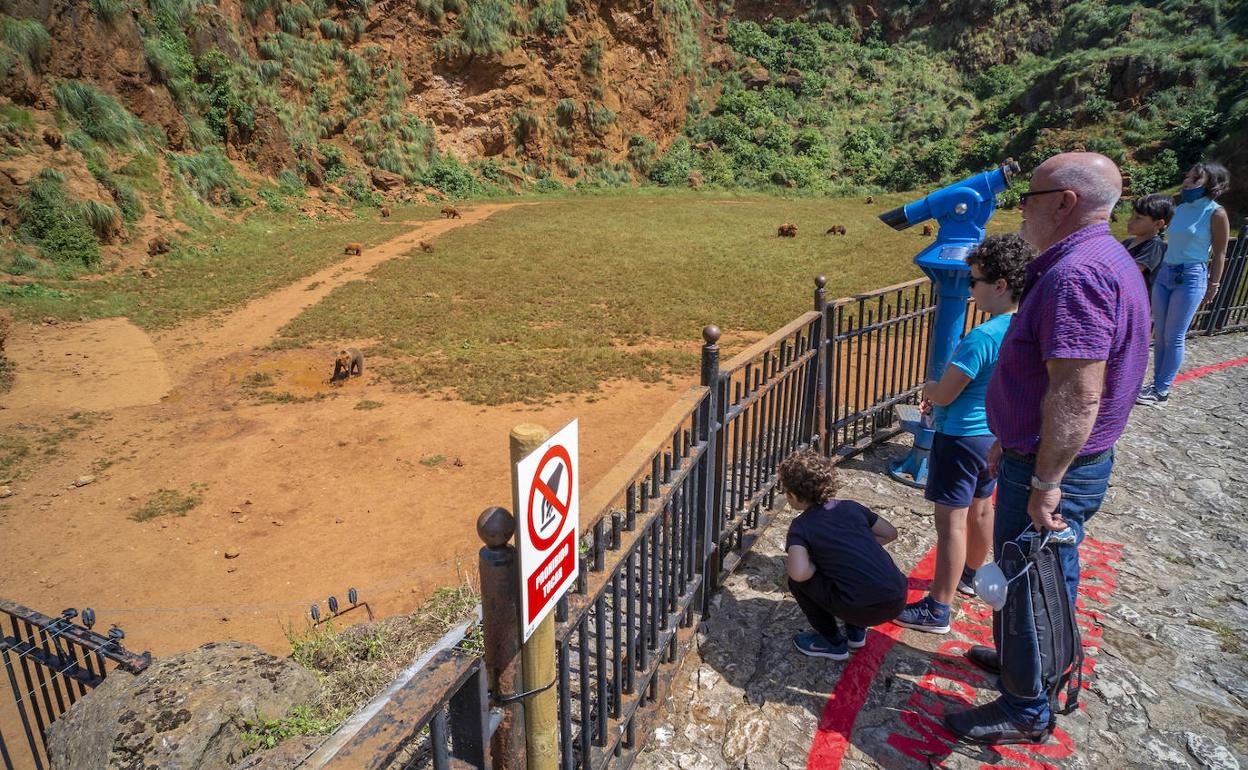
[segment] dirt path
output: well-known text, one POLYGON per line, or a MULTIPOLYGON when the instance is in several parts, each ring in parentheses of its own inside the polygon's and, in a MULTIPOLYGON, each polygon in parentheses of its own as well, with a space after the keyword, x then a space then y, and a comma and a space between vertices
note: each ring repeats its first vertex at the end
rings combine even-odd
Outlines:
POLYGON ((538 422, 553 430, 579 417, 586 488, 608 470, 689 383, 608 382, 598 394, 560 399, 548 406, 483 408, 452 400, 401 393, 360 378, 334 390, 324 384, 324 350, 261 351, 282 325, 345 281, 361 279, 375 265, 408 252, 421 240, 482 219, 504 205, 465 210, 463 220, 429 222, 365 253, 224 315, 168 332, 154 343, 126 320, 16 328, 8 351, 18 365, 17 387, 0 402, 0 431, 27 443, 38 460, 29 476, 12 481, 15 496, 0 502, 0 557, 4 578, 0 594, 45 612, 94 606, 103 625, 121 624, 132 647, 165 654, 223 637, 250 641, 286 654, 285 624, 301 628, 309 604, 356 587, 377 613, 408 612, 437 588, 475 575, 475 517, 486 505, 509 504, 507 431, 520 422, 538 422), (136 521, 133 515, 163 489, 200 501, 189 513, 136 521), (259 375, 273 382, 271 404, 259 401, 244 390, 259 375), (83 474, 95 479, 83 487, 71 483, 83 474))
POLYGON ((386 261, 405 255, 418 247, 421 241, 430 241, 451 230, 481 222, 495 213, 521 204, 484 204, 463 211, 460 218, 429 221, 344 262, 337 263, 284 288, 256 300, 224 317, 204 319, 181 327, 168 334, 159 336, 156 342, 176 380, 204 362, 220 358, 231 353, 263 347, 273 339, 280 328, 305 309, 318 303, 334 289, 350 281, 364 278, 370 270, 386 261))

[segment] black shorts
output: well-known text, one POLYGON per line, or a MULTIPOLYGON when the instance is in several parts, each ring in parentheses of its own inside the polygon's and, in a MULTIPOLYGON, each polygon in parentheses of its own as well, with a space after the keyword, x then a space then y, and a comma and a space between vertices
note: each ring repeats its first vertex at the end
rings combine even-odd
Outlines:
POLYGON ((996 439, 991 435, 979 436, 951 436, 938 432, 934 434, 930 453, 925 498, 932 502, 956 508, 969 507, 973 499, 989 498, 995 489, 996 479, 989 477, 987 455, 996 439))

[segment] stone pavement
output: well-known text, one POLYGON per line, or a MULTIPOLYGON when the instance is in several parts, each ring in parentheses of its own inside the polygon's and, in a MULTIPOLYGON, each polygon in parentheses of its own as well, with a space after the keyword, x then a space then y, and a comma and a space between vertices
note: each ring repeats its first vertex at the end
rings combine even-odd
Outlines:
MULTIPOLYGON (((979 600, 963 601, 952 633, 943 636, 904 631, 890 623, 872 630, 866 647, 845 663, 803 657, 792 648, 792 635, 808 626, 784 586, 783 545, 791 510, 781 515, 713 600, 713 609, 674 683, 663 717, 635 766, 644 770, 710 770, 720 768, 971 768, 980 766, 1086 768, 1237 768, 1248 763, 1248 483, 1248 366, 1237 366, 1181 383, 1164 409, 1137 408, 1118 447, 1116 468, 1102 510, 1091 520, 1084 546, 1080 612, 1090 682, 1081 697, 1081 710, 1060 720, 1055 739, 1045 746, 990 749, 956 744, 940 725, 941 713, 995 697, 993 685, 960 657, 968 644, 991 638, 989 609, 979 600)), ((920 492, 892 482, 880 472, 907 449, 895 442, 842 465, 843 496, 860 500, 890 519, 902 533, 890 549, 918 597, 931 573, 932 519, 920 492)), ((1248 356, 1248 334, 1191 340, 1186 370, 1248 356)))

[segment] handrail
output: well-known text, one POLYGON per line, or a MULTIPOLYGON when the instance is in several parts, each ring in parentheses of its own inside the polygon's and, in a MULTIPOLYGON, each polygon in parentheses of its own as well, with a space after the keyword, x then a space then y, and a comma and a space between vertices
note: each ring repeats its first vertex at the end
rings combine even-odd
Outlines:
POLYGON ((772 348, 804 326, 808 325, 821 316, 820 312, 811 310, 804 313, 777 331, 754 343, 736 355, 721 367, 721 375, 731 375, 753 361, 759 356, 772 348))

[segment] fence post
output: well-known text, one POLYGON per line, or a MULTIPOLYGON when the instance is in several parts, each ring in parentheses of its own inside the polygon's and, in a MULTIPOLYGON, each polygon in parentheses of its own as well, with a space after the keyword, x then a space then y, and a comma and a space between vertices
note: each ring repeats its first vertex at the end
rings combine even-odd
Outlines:
POLYGON ((722 481, 716 460, 720 425, 718 419, 720 349, 717 344, 722 332, 717 326, 710 325, 703 328, 704 345, 702 349, 701 384, 709 389, 701 408, 699 441, 706 442, 699 461, 697 480, 699 492, 697 504, 696 534, 697 540, 695 553, 702 579, 693 605, 699 607, 704 617, 709 616, 709 599, 714 587, 710 581, 717 578, 717 571, 711 568, 711 563, 718 564, 718 546, 715 525, 715 490, 722 481))
MULTIPOLYGON (((477 522, 477 533, 485 545, 479 550, 479 567, 484 643, 484 659, 489 689, 494 696, 506 696, 517 692, 520 645, 519 620, 519 577, 516 551, 511 542, 515 529, 514 517, 503 507, 490 507, 481 512, 477 522)), ((523 705, 516 701, 501 705, 502 719, 490 742, 494 767, 500 770, 520 770, 525 767, 526 755, 523 705)))
MULTIPOLYGON (((544 619, 521 646, 523 691, 535 693, 524 699, 524 712, 528 770, 556 770, 559 758, 557 707, 557 690, 549 687, 556 677, 555 619, 552 613, 544 619)), ((534 451, 551 436, 544 427, 532 424, 522 424, 514 427, 510 434, 510 456, 513 496, 519 496, 519 485, 516 475, 516 464, 534 451)), ((513 498, 513 507, 519 512, 528 502, 513 498)))
POLYGON ((815 278, 814 305, 813 309, 821 315, 816 322, 815 339, 811 342, 817 346, 812 384, 814 390, 811 441, 812 446, 820 448, 827 454, 830 450, 826 437, 826 397, 824 384, 826 375, 828 326, 826 292, 827 277, 820 275, 815 278))

